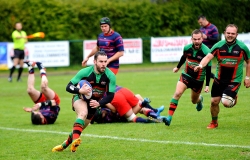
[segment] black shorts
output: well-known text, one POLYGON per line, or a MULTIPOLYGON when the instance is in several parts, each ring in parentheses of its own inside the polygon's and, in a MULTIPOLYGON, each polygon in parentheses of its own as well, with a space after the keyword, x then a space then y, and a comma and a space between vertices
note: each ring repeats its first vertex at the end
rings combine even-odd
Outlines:
POLYGON ((14 54, 13 59, 16 58, 20 59, 24 59, 25 55, 24 50, 14 49, 14 54))
MULTIPOLYGON (((98 109, 90 107, 89 102, 90 104, 90 100, 88 100, 86 101, 87 105, 87 109, 88 109, 87 119, 91 120, 91 118, 92 120, 94 116, 97 110, 98 109)), ((76 94, 77 95, 73 95, 72 100, 72 110, 75 111, 74 106, 73 108, 73 103, 77 100, 82 98, 78 97, 80 96, 76 94)))
POLYGON ((214 80, 211 91, 211 97, 222 97, 222 95, 223 93, 235 99, 236 96, 241 85, 241 83, 235 82, 222 82, 220 81, 216 78, 214 78, 214 80))
POLYGON ((193 91, 199 94, 199 92, 200 94, 203 86, 204 81, 198 81, 193 78, 190 77, 182 73, 180 77, 179 81, 183 82, 187 87, 188 88, 192 89, 193 91))

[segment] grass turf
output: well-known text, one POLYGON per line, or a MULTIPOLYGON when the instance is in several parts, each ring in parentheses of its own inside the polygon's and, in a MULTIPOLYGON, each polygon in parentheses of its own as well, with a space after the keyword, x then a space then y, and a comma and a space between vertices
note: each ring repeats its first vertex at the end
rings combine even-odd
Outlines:
MULTIPOLYGON (((170 126, 166 126, 162 123, 154 124, 118 123, 108 124, 94 124, 87 127, 82 134, 82 143, 79 147, 76 153, 71 153, 69 148, 59 153, 52 153, 51 149, 65 140, 70 132, 75 118, 75 114, 71 109, 71 99, 72 95, 65 91, 65 86, 78 70, 64 70, 48 69, 49 86, 55 90, 59 95, 61 99, 61 110, 58 118, 55 124, 51 125, 36 126, 31 124, 30 119, 30 114, 23 111, 21 107, 33 105, 26 92, 27 69, 24 70, 23 82, 16 82, 8 83, 4 72, 1 76, 0 81, 1 88, 0 97, 1 102, 0 113, 0 151, 1 149, 0 159, 97 159, 124 159, 128 160, 147 159, 232 159, 250 159, 250 140, 249 133, 250 127, 249 123, 250 119, 249 114, 249 91, 242 85, 239 94, 238 103, 235 107, 228 109, 220 105, 219 126, 216 130, 209 130, 205 128, 211 120, 210 113, 210 93, 202 93, 204 100, 204 107, 202 111, 197 112, 194 105, 190 102, 190 89, 183 94, 170 126)), ((144 97, 148 97, 152 100, 151 105, 156 108, 164 104, 165 108, 161 115, 167 115, 168 111, 168 106, 175 89, 176 83, 179 77, 180 73, 175 74, 170 70, 171 66, 158 65, 150 67, 150 65, 141 67, 126 67, 117 74, 117 84, 129 88, 135 93, 139 93, 144 97)), ((36 88, 39 89, 40 79, 37 68, 36 71, 36 88)))

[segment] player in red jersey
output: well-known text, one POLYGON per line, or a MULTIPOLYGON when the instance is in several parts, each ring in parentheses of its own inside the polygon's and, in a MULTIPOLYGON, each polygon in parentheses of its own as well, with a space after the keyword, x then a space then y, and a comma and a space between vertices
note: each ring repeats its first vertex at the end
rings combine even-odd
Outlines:
POLYGON ((140 94, 136 94, 136 95, 131 91, 128 89, 120 86, 116 86, 116 90, 115 95, 113 99, 110 104, 105 105, 109 108, 102 108, 97 111, 94 118, 93 119, 92 123, 96 122, 99 123, 106 123, 121 122, 125 122, 146 123, 154 123, 163 122, 160 118, 160 113, 164 110, 164 106, 162 106, 156 109, 149 105, 150 101, 147 97, 143 99, 141 95, 140 94), (149 118, 144 118, 136 116, 137 112, 138 113, 144 114, 144 115, 149 118))
POLYGON ((113 99, 110 103, 106 104, 106 105, 114 114, 117 110, 118 114, 122 117, 125 117, 129 122, 144 123, 148 123, 153 121, 154 119, 156 123, 161 121, 157 121, 157 119, 159 115, 152 110, 147 108, 145 108, 146 104, 146 102, 143 102, 143 98, 139 95, 136 96, 133 92, 126 88, 120 86, 116 86, 116 90, 115 95, 113 99), (150 118, 148 119, 136 116, 137 112, 138 114, 139 112, 144 114, 146 116, 150 118))

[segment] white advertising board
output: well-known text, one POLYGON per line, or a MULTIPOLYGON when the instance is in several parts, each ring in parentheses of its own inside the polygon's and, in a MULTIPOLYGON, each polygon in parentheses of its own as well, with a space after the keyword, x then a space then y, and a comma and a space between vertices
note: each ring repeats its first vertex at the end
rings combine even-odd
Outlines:
POLYGON ((165 37, 157 38, 151 37, 151 62, 175 62, 179 61, 181 57, 183 54, 183 50, 184 46, 190 43, 191 43, 191 37, 189 36, 185 36, 183 37, 165 37))
MULTIPOLYGON (((68 66, 70 65, 69 56, 69 41, 52 41, 48 42, 29 42, 24 46, 26 46, 25 55, 26 53, 26 58, 27 60, 36 61, 42 62, 45 67, 57 67, 68 66)), ((13 43, 8 43, 8 51, 9 55, 13 54, 13 43)), ((13 64, 10 58, 10 56, 8 56, 8 67, 11 68, 13 64)))

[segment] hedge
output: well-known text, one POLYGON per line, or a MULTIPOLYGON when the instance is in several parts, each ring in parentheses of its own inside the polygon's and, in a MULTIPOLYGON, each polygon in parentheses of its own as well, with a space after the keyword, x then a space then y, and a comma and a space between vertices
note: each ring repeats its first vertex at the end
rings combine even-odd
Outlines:
MULTIPOLYGON (((133 38, 142 37, 144 46, 143 50, 144 56, 144 61, 149 61, 150 55, 150 37, 181 36, 190 35, 193 30, 200 27, 197 21, 198 15, 202 14, 206 15, 209 20, 218 27, 220 33, 223 33, 225 26, 230 23, 234 23, 238 25, 239 29, 239 33, 244 32, 250 32, 250 23, 249 19, 250 15, 250 6, 248 0, 193 0, 191 1, 185 0, 101 0, 0 0, 0 27, 0 41, 12 41, 11 34, 14 29, 14 24, 18 21, 23 22, 23 29, 29 34, 40 31, 45 32, 46 36, 44 41, 63 40, 71 40, 70 49, 71 49, 70 64, 79 64, 82 58, 82 45, 81 40, 90 39, 95 39, 100 32, 99 23, 100 18, 107 16, 111 19, 113 29, 121 34, 123 38, 133 38)), ((37 38, 32 41, 38 41, 37 38)))

